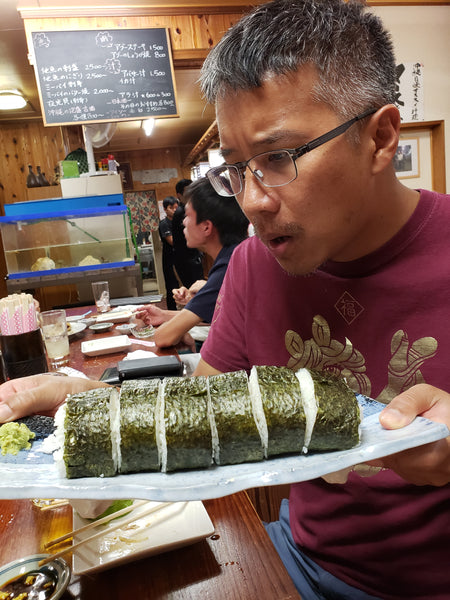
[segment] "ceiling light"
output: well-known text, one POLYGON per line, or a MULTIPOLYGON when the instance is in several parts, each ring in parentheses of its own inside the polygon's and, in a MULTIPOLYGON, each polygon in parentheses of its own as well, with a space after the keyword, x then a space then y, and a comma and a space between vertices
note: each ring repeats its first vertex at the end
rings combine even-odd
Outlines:
POLYGON ((20 92, 16 90, 0 90, 0 110, 14 110, 23 108, 26 106, 27 102, 20 92))
POLYGON ((148 118, 150 119, 143 120, 142 125, 143 128, 146 135, 146 136, 150 136, 153 130, 155 123, 155 119, 153 118, 148 118))

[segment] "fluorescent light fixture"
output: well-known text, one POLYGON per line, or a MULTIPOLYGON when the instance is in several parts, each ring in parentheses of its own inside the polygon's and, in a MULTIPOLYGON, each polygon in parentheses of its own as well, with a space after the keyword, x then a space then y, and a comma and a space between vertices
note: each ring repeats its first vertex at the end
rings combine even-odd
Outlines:
POLYGON ((150 136, 152 133, 155 124, 155 120, 154 118, 150 118, 142 121, 142 126, 146 135, 146 136, 150 136))
POLYGON ((16 90, 0 90, 0 110, 15 110, 23 108, 26 106, 27 102, 20 92, 16 90))

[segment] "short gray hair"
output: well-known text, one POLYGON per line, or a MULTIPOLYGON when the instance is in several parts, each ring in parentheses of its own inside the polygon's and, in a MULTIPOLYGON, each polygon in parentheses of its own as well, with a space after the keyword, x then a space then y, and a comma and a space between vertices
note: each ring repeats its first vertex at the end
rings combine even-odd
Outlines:
POLYGON ((368 12, 359 0, 275 0, 259 6, 227 31, 221 40, 210 52, 205 61, 201 72, 200 83, 203 94, 211 104, 231 91, 247 90, 261 86, 265 78, 272 75, 286 75, 299 69, 302 65, 313 64, 318 71, 319 81, 314 90, 314 98, 329 105, 338 115, 348 119, 369 108, 377 108, 395 101, 396 86, 395 60, 391 38, 378 17, 368 12))

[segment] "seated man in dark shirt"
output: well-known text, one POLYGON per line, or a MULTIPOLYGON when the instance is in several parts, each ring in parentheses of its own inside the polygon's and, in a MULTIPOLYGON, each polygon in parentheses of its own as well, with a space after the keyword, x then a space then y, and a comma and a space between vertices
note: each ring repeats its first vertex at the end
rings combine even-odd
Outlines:
POLYGON ((215 191, 207 179, 203 178, 196 181, 186 188, 185 192, 187 199, 184 223, 186 240, 189 247, 197 248, 211 257, 214 262, 204 285, 194 284, 195 293, 181 311, 164 310, 152 305, 145 306, 136 316, 147 324, 159 326, 155 333, 154 341, 160 348, 178 343, 190 329, 201 322, 211 323, 217 298, 230 258, 236 246, 247 237, 248 221, 234 198, 230 198, 225 201, 215 191))

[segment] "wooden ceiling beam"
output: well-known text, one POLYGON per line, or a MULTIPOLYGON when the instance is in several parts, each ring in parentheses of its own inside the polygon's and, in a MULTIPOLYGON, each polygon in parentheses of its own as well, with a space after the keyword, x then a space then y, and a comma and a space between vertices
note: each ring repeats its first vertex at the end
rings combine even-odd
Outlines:
POLYGON ((219 141, 218 129, 216 120, 215 120, 203 135, 185 159, 182 166, 187 167, 194 165, 204 153, 219 141))

